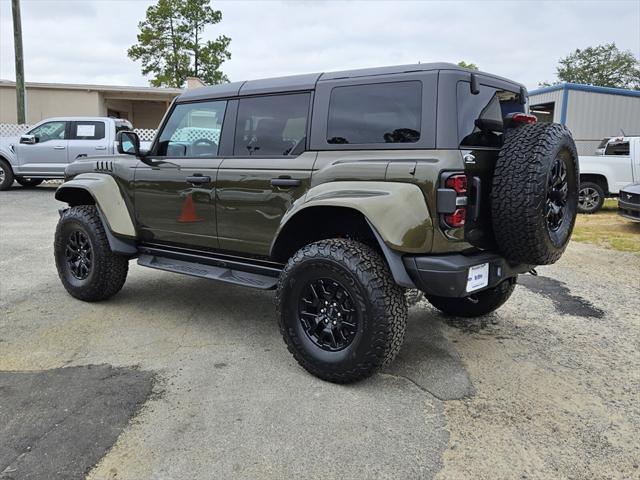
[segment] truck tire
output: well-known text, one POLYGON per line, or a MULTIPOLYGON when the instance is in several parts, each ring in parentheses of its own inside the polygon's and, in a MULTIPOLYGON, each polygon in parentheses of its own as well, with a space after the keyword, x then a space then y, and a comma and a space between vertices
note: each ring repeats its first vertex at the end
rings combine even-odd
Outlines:
POLYGON ((34 178, 16 177, 15 180, 22 186, 26 188, 30 188, 35 187, 41 184, 44 180, 42 179, 34 178))
POLYGON ((574 226, 577 212, 579 176, 578 157, 574 142, 568 129, 563 125, 548 123, 537 123, 518 128, 507 135, 495 166, 491 196, 492 223, 495 239, 502 254, 511 262, 538 265, 552 264, 560 258, 567 246, 574 226))
POLYGON ((90 302, 104 300, 116 294, 124 285, 128 271, 128 259, 112 252, 96 207, 92 205, 83 205, 69 208, 62 214, 56 229, 54 247, 54 253, 58 274, 65 288, 70 295, 81 300, 90 302))
POLYGON ((578 211, 579 213, 590 214, 597 212, 602 208, 605 198, 605 192, 599 184, 591 182, 582 182, 580 185, 579 192, 578 211))
POLYGON ((494 287, 463 298, 455 298, 426 295, 427 300, 437 309, 447 315, 463 317, 476 317, 486 315, 497 309, 505 303, 514 291, 517 281, 517 276, 505 281, 494 287))
POLYGON ((4 191, 9 189, 13 186, 14 178, 13 171, 10 164, 4 159, 0 157, 0 191, 4 191))
POLYGON ((407 318, 407 307, 402 288, 396 284, 387 265, 380 255, 371 248, 359 242, 343 239, 331 239, 317 242, 303 247, 290 258, 280 277, 276 298, 280 331, 289 350, 300 365, 312 374, 324 380, 337 383, 347 383, 364 379, 394 359, 403 342, 407 318))

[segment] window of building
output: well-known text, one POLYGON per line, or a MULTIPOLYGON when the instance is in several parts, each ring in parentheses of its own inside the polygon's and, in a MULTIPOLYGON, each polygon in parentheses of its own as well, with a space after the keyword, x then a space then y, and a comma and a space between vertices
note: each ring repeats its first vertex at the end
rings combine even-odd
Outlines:
POLYGON ((407 81, 405 82, 382 83, 337 87, 331 91, 327 129, 327 142, 331 144, 371 144, 394 143, 415 143, 420 139, 422 90, 420 81, 407 81))
POLYGON ((258 156, 284 156, 299 151, 305 142, 310 97, 308 93, 297 94, 275 95, 240 99, 235 137, 234 155, 239 156, 251 155, 258 156))
POLYGON ((227 101, 211 101, 207 102, 176 104, 160 135, 157 152, 158 156, 181 157, 209 157, 218 155, 220 137, 227 101))

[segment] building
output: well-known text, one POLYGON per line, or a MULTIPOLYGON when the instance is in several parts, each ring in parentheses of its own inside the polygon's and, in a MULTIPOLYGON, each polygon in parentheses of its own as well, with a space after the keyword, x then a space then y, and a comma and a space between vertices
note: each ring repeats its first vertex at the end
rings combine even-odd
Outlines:
MULTIPOLYGON (((26 122, 31 125, 45 118, 61 116, 111 116, 127 119, 138 129, 156 129, 173 98, 182 93, 182 89, 167 88, 69 84, 47 83, 37 83, 27 82, 26 87, 26 122)), ((0 124, 17 124, 16 96, 15 81, 0 80, 0 124)))
POLYGON ((572 133, 580 155, 593 155, 603 138, 622 135, 640 135, 640 91, 567 83, 532 90, 529 94, 530 111, 537 116, 539 121, 555 122, 566 125, 572 133))

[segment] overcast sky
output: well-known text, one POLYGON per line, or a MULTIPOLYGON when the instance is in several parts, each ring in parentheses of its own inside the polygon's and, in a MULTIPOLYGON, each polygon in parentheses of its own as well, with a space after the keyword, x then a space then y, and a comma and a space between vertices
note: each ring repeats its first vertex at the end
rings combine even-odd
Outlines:
MULTIPOLYGON (((369 1, 307 1, 234 0, 212 2, 223 14, 222 22, 205 32, 212 39, 221 33, 231 37, 232 59, 222 67, 231 80, 239 80, 360 67, 439 61, 456 62, 460 60, 476 63, 483 70, 519 81, 533 89, 541 81, 554 79, 557 60, 575 49, 614 41, 620 49, 630 50, 640 59, 640 0, 596 1, 432 1, 425 0, 369 1)), ((26 81, 134 85, 148 85, 148 80, 140 74, 140 65, 127 58, 126 49, 136 42, 137 23, 144 18, 146 9, 152 2, 141 0, 21 0, 26 81)), ((15 80, 12 25, 10 0, 0 0, 0 78, 15 80)))

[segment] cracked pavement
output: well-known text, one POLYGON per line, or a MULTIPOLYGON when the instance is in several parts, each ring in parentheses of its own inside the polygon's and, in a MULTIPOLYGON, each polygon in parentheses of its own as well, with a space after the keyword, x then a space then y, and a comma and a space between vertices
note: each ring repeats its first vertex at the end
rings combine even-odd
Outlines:
MULTIPOLYGON (((89 478, 93 479, 246 478, 586 478, 632 478, 638 475, 638 375, 640 257, 573 243, 559 264, 539 269, 539 278, 526 277, 509 302, 495 314, 481 320, 446 319, 424 303, 411 309, 406 343, 395 363, 365 382, 346 386, 328 384, 306 374, 288 354, 276 328, 272 294, 138 267, 133 261, 125 288, 108 302, 85 304, 68 296, 57 278, 51 248, 59 205, 50 185, 31 190, 16 188, 0 194, 0 418, 12 418, 13 431, 0 423, 0 445, 26 452, 24 464, 5 463, 16 455, 0 455, 0 478, 89 478), (120 408, 110 389, 68 389, 70 403, 87 396, 115 406, 100 413, 109 420, 108 436, 104 419, 83 432, 71 425, 66 440, 31 448, 17 441, 45 427, 60 412, 37 402, 10 402, 31 375, 52 379, 46 388, 100 384, 85 375, 90 364, 128 373, 138 388, 125 388, 131 408, 120 408), (63 476, 55 465, 44 473, 27 463, 45 468, 51 455, 62 460, 98 434, 100 447, 81 457, 74 475, 63 476)), ((46 398, 44 384, 29 391, 36 398, 46 398)))

